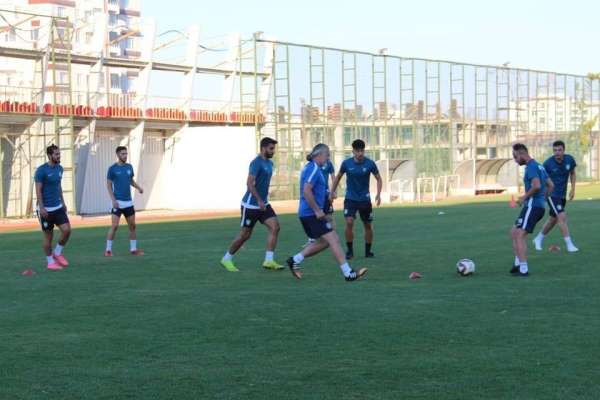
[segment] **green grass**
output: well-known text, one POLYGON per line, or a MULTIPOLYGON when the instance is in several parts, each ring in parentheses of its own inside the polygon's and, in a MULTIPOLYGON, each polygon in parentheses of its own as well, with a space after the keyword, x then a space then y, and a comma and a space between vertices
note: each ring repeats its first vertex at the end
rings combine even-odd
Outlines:
MULTIPOLYGON (((102 257, 106 228, 76 228, 66 252, 72 264, 66 272, 45 272, 39 231, 0 235, 0 301, 0 399, 597 399, 600 392, 600 338, 600 277, 597 221, 600 203, 586 197, 600 197, 600 187, 580 188, 580 200, 568 206, 573 238, 582 251, 577 254, 539 252, 530 257, 530 279, 513 278, 507 273, 513 259, 507 233, 519 210, 508 208, 506 200, 376 209, 376 260, 355 259, 353 265, 370 267, 366 280, 346 284, 329 252, 304 262, 304 279, 296 282, 287 271, 275 272, 259 269, 263 256, 265 232, 261 226, 236 259, 240 273, 227 273, 217 263, 238 228, 237 218, 139 225, 139 241, 147 256, 140 258, 128 256, 125 230, 119 231, 112 260, 102 257), (477 274, 469 278, 456 277, 455 261, 466 256, 477 262, 477 274), (407 279, 412 270, 424 275, 420 282, 407 279), (27 267, 39 272, 30 278, 19 275, 27 267)), ((280 217, 282 228, 277 258, 281 263, 306 240, 294 214, 280 217)), ((564 246, 556 231, 545 242, 564 246)), ((364 251, 357 240, 357 256, 364 251)))

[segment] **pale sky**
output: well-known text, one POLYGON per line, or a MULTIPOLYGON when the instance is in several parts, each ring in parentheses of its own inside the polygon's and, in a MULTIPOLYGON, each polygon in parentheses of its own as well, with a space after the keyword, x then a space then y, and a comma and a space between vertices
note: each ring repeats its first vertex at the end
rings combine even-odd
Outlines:
POLYGON ((198 24, 205 37, 238 31, 248 38, 254 31, 263 31, 279 40, 376 52, 380 48, 388 48, 390 54, 408 57, 418 57, 496 65, 511 61, 511 66, 580 74, 600 70, 600 2, 593 0, 549 1, 519 0, 488 1, 444 0, 407 1, 401 0, 336 1, 314 0, 289 1, 277 0, 240 0, 218 1, 178 0, 142 0, 142 16, 157 18, 158 33, 171 29, 184 29, 191 24, 198 24))

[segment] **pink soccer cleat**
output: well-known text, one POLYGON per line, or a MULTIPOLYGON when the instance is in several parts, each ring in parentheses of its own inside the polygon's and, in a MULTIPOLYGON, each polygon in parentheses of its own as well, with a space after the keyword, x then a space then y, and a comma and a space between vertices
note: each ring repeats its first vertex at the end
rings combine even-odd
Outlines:
POLYGON ((144 255, 144 251, 140 249, 135 249, 137 250, 131 250, 130 253, 131 255, 138 256, 142 256, 144 255))
POLYGON ((53 257, 56 262, 63 268, 68 266, 69 264, 69 263, 66 258, 62 254, 60 255, 53 254, 53 257))
POLYGON ((59 271, 63 269, 63 267, 56 262, 55 262, 51 264, 48 264, 47 269, 53 271, 59 271))
POLYGON ((104 256, 107 257, 112 257, 113 255, 112 251, 108 250, 107 249, 104 253, 104 256))

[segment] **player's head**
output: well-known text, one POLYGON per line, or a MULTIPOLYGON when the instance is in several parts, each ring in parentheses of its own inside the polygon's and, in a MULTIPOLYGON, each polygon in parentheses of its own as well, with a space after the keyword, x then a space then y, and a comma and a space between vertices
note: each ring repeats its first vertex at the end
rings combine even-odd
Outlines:
POLYGON ((530 159, 530 158, 527 147, 523 144, 521 143, 517 143, 512 146, 513 152, 513 157, 515 161, 516 162, 520 165, 525 165, 530 159))
POLYGON ((124 146, 118 146, 115 151, 118 159, 120 162, 124 163, 127 161, 128 155, 128 151, 126 147, 124 146))
POLYGON ((565 144, 562 140, 558 140, 553 143, 553 154, 556 160, 560 161, 563 159, 565 151, 565 144))
POLYGON ((60 162, 60 156, 61 158, 59 147, 53 144, 46 148, 46 153, 48 157, 49 160, 54 163, 59 164, 60 162))
POLYGON ((275 146, 278 142, 272 138, 266 137, 260 140, 260 152, 262 156, 268 159, 272 158, 274 156, 275 150, 275 146))
POLYGON ((327 161, 329 159, 330 153, 329 147, 323 143, 319 143, 312 149, 311 153, 306 156, 308 162, 313 161, 320 166, 324 165, 327 161))
POLYGON ((364 159, 365 155, 365 149, 366 145, 364 141, 360 139, 357 139, 352 142, 352 152, 354 157, 357 161, 361 161, 364 159))

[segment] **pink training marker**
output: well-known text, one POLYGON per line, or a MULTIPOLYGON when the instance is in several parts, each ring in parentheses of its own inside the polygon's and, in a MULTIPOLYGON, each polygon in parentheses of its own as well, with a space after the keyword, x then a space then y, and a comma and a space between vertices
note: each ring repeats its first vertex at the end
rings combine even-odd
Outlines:
POLYGON ((422 275, 418 272, 411 272, 409 276, 409 279, 414 280, 422 278, 422 275))
POLYGON ((21 272, 23 273, 20 273, 24 276, 32 276, 36 274, 34 270, 32 269, 27 269, 21 272))
POLYGON ((560 251, 560 247, 556 245, 555 246, 554 244, 549 246, 548 251, 553 252, 558 252, 560 251))

